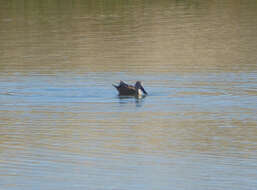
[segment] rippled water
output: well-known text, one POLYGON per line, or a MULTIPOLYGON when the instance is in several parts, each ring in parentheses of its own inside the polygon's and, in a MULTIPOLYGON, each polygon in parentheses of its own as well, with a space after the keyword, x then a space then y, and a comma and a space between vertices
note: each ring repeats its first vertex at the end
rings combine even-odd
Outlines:
POLYGON ((206 1, 201 0, 191 1, 122 1, 118 0, 74 1, 67 0, 42 1, 38 0, 20 1, 16 0, 12 1, 2 0, 0 4, 0 189, 68 189, 115 190, 139 189, 143 190, 170 189, 248 189, 256 189, 257 185, 257 56, 257 1, 222 0, 206 1), (132 83, 140 79, 150 96, 141 99, 127 98, 120 98, 112 85, 120 80, 132 83))

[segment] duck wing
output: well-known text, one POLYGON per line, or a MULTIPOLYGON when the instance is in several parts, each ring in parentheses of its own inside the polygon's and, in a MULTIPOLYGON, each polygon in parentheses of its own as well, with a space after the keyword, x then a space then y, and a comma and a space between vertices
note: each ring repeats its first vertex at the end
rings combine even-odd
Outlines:
POLYGON ((120 96, 121 95, 135 95, 136 93, 136 88, 134 86, 126 84, 125 82, 121 81, 120 81, 119 85, 113 85, 118 91, 120 96))
POLYGON ((122 87, 121 85, 119 89, 118 87, 119 94, 122 95, 135 95, 136 93, 136 88, 134 86, 128 85, 122 85, 122 87))
POLYGON ((115 85, 113 84, 114 87, 118 90, 123 88, 127 88, 129 85, 122 81, 120 81, 119 85, 115 85))
POLYGON ((120 82, 119 86, 122 87, 127 87, 130 86, 123 81, 120 81, 120 82))

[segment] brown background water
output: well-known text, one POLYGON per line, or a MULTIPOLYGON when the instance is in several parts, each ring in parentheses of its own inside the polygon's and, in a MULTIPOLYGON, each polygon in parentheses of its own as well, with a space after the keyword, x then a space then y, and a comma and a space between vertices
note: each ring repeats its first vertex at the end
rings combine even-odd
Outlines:
POLYGON ((0 0, 0 189, 85 189, 96 190, 159 189, 163 190, 174 189, 256 189, 257 185, 257 43, 257 4, 255 0, 225 0, 155 1, 151 0, 141 1, 104 0, 88 1, 55 0, 51 1, 35 0, 0 0), (128 98, 119 98, 111 84, 123 80, 132 83, 140 79, 150 95, 142 99, 128 98))

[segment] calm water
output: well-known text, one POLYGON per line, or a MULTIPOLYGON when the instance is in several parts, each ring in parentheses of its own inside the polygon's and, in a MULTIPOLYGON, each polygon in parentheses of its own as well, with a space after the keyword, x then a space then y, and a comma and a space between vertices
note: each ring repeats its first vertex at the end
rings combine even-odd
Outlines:
POLYGON ((122 190, 146 190, 193 189, 204 190, 243 189, 252 190, 257 188, 257 23, 257 4, 255 0, 214 0, 176 1, 160 0, 133 1, 112 0, 78 1, 64 0, 60 1, 26 0, 0 0, 0 189, 11 190, 57 189, 122 190), (150 95, 142 99, 128 98, 119 98, 111 84, 124 80, 130 83, 141 80, 150 95))

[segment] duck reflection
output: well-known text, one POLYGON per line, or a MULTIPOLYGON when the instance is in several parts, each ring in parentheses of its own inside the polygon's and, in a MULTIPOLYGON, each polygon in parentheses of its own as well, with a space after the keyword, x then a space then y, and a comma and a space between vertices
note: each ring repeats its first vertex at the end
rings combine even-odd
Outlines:
POLYGON ((132 103, 136 105, 136 107, 142 107, 144 102, 144 98, 147 96, 120 96, 119 94, 118 99, 119 97, 119 102, 121 105, 132 104, 132 103))

